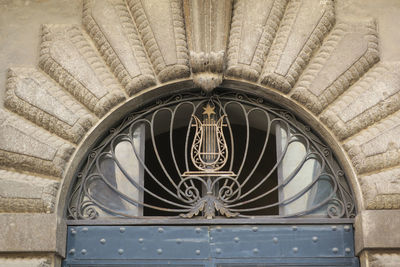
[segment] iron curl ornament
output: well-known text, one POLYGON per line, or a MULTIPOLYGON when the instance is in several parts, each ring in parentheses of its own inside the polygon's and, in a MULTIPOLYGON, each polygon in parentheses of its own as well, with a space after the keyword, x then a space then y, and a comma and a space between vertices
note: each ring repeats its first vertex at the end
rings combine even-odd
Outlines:
POLYGON ((263 99, 218 88, 211 96, 198 93, 186 93, 162 99, 130 114, 91 150, 76 177, 76 182, 70 193, 68 215, 70 219, 85 220, 124 218, 193 218, 201 216, 207 219, 220 218, 238 218, 271 217, 276 218, 299 217, 324 218, 351 218, 355 216, 354 198, 345 176, 332 152, 309 127, 301 122, 289 111, 269 104, 263 99))

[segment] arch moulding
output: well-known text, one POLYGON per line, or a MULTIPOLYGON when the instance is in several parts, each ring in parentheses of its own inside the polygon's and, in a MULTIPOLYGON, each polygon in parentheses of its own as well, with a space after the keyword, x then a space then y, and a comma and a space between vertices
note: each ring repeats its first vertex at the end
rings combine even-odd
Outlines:
POLYGON ((355 194, 358 213, 355 223, 357 252, 365 266, 384 266, 379 263, 400 261, 400 210, 400 62, 382 62, 379 58, 378 32, 376 22, 371 18, 336 20, 334 1, 306 0, 208 1, 164 0, 160 1, 120 0, 84 0, 83 25, 42 25, 39 67, 17 67, 9 69, 6 88, 5 109, 0 110, 0 222, 3 228, 0 238, 0 252, 12 255, 5 262, 29 255, 34 261, 44 265, 57 265, 57 259, 65 255, 65 200, 79 164, 98 137, 130 111, 162 96, 200 88, 208 92, 219 86, 257 95, 291 110, 319 134, 330 146, 345 170, 355 194))

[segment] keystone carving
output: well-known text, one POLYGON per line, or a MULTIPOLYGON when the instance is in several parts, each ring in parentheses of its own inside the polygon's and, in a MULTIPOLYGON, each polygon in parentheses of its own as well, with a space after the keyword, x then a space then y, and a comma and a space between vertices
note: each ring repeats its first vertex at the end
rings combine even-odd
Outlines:
POLYGON ((231 17, 232 0, 185 0, 184 5, 186 26, 188 37, 188 42, 190 53, 190 60, 194 83, 205 91, 208 92, 212 90, 220 84, 221 84, 223 75, 225 58, 225 49, 226 49, 231 17))

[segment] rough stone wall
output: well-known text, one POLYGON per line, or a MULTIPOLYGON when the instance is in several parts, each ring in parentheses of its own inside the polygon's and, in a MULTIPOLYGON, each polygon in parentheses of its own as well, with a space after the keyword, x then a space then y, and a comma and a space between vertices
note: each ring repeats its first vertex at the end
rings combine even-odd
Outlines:
MULTIPOLYGON (((220 1, 140 0, 6 1, 0 1, 0 87, 4 104, 0 114, 0 207, 3 234, 12 240, 11 230, 20 232, 21 244, 35 237, 35 227, 12 228, 12 224, 24 225, 19 216, 32 216, 39 222, 38 216, 47 212, 46 223, 56 230, 56 212, 57 192, 73 159, 74 150, 85 142, 85 135, 114 110, 142 92, 165 85, 184 81, 209 91, 221 84, 239 81, 272 93, 303 109, 328 131, 352 166, 354 190, 359 193, 360 214, 369 209, 368 218, 374 222, 372 210, 387 210, 392 212, 394 225, 400 226, 400 85, 400 34, 397 30, 396 20, 400 15, 400 3, 394 0, 374 1, 350 0, 254 0, 220 1)), ((366 266, 394 266, 399 259, 400 240, 387 246, 362 245, 357 249, 362 252, 362 263, 366 266), (388 252, 372 250, 378 248, 392 249, 388 252)), ((18 251, 18 242, 13 246, 0 242, 0 251, 9 253, 52 252, 63 255, 62 246, 53 240, 54 247, 22 246, 18 251)), ((57 263, 51 259, 12 257, 0 260, 3 266, 21 266, 31 259, 30 266, 48 266, 57 263)), ((367 235, 360 235, 360 244, 365 244, 367 235)), ((391 233, 383 233, 388 239, 391 233)))

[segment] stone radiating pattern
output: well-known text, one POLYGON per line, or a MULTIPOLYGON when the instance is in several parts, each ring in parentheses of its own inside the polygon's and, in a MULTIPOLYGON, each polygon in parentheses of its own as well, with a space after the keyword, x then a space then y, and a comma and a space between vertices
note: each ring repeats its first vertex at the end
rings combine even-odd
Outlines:
POLYGON ((399 111, 394 114, 380 121, 357 134, 346 140, 344 146, 352 160, 354 166, 359 173, 369 172, 398 165, 400 164, 400 113, 399 111))
POLYGON ((182 1, 178 0, 149 0, 145 1, 137 0, 126 0, 129 6, 137 27, 141 36, 145 48, 150 58, 154 68, 160 81, 163 82, 170 80, 187 77, 190 75, 189 60, 182 6, 182 1))
POLYGON ((125 97, 114 77, 109 71, 107 67, 84 36, 81 29, 76 26, 64 25, 44 25, 40 55, 40 67, 61 85, 65 88, 78 100, 97 115, 102 116, 112 107, 123 100, 125 97))
POLYGON ((72 145, 56 136, 52 135, 43 129, 22 119, 17 116, 5 111, 0 110, 0 124, 1 128, 0 135, 0 166, 18 169, 58 177, 60 177, 70 156, 74 149, 72 145))
POLYGON ((379 60, 378 43, 378 39, 375 21, 371 20, 366 22, 338 22, 325 41, 320 49, 307 67, 293 93, 292 98, 303 104, 314 113, 318 114, 364 74, 371 67, 379 60))
POLYGON ((341 139, 346 138, 358 132, 385 117, 400 109, 400 62, 395 63, 379 63, 364 76, 335 102, 321 114, 321 120, 328 125, 337 136, 341 139))
POLYGON ((0 212, 44 212, 49 213, 53 211, 56 199, 57 191, 59 186, 59 182, 54 180, 40 178, 40 177, 2 170, 0 170, 0 212))
POLYGON ((131 95, 143 89, 156 84, 156 81, 152 70, 134 24, 130 15, 128 9, 123 0, 91 0, 84 1, 83 16, 83 24, 92 38, 103 57, 112 70, 114 74, 125 88, 128 94, 131 95))
POLYGON ((379 62, 377 25, 374 20, 335 21, 334 1, 326 0, 153 0, 83 0, 83 25, 43 25, 39 64, 41 70, 31 67, 9 69, 4 106, 9 110, 0 112, 0 212, 53 212, 58 185, 76 145, 80 145, 86 133, 108 112, 131 96, 153 87, 180 81, 191 81, 206 91, 211 91, 226 80, 247 82, 293 99, 316 115, 325 126, 329 128, 347 152, 359 177, 367 209, 399 209, 400 189, 398 184, 400 160, 400 62, 379 62))
POLYGON ((56 83, 39 71, 32 68, 14 68, 9 70, 6 90, 5 103, 6 107, 51 132, 74 143, 78 143, 84 135, 86 131, 90 129, 97 119, 91 114, 71 96, 67 93, 56 83))
POLYGON ((268 85, 276 88, 286 93, 289 92, 304 68, 308 63, 313 53, 321 44, 323 39, 333 26, 335 20, 334 11, 334 6, 332 1, 309 0, 305 1, 299 0, 292 0, 289 3, 267 58, 266 63, 261 78, 262 84, 268 85))
POLYGON ((360 176, 360 182, 364 197, 366 200, 366 207, 369 209, 400 209, 400 169, 398 166, 397 168, 386 170, 376 173, 370 175, 360 176))
POLYGON ((257 81, 261 73, 266 57, 268 51, 274 39, 287 4, 287 0, 239 0, 234 2, 234 7, 227 54, 227 68, 226 72, 227 76, 242 78, 251 81, 257 81))

